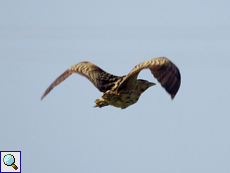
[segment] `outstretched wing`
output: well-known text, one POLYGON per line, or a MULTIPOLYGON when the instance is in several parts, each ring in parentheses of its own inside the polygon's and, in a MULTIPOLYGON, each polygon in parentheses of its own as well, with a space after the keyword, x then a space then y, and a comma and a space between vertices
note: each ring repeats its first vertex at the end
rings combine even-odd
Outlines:
POLYGON ((171 62, 171 61, 164 57, 160 57, 158 58, 152 59, 141 63, 135 66, 131 71, 123 80, 118 90, 127 83, 127 80, 129 83, 131 78, 133 82, 135 78, 136 81, 138 75, 141 70, 146 69, 150 69, 151 72, 158 81, 159 82, 161 83, 162 87, 164 87, 166 91, 170 94, 172 99, 174 98, 180 86, 181 80, 180 72, 176 65, 171 62))
POLYGON ((112 88, 115 84, 121 77, 110 74, 106 72, 97 66, 89 62, 82 62, 72 66, 56 79, 46 90, 42 96, 41 99, 43 99, 52 89, 63 81, 73 73, 76 73, 81 75, 89 79, 99 91, 104 92, 112 88))

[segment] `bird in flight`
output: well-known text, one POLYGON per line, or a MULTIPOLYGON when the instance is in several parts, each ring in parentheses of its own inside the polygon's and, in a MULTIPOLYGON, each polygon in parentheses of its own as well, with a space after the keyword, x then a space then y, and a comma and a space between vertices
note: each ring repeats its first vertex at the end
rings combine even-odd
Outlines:
POLYGON ((99 107, 99 108, 110 105, 123 109, 137 102, 141 94, 150 87, 156 84, 146 80, 138 79, 137 78, 141 70, 145 69, 149 69, 153 75, 167 92, 170 94, 172 99, 174 98, 180 86, 181 80, 180 72, 176 65, 169 60, 165 57, 160 57, 145 61, 135 66, 127 75, 121 76, 116 76, 108 73, 103 70, 97 66, 89 62, 81 62, 72 66, 68 69, 55 80, 46 90, 42 96, 41 101, 52 89, 63 81, 73 73, 79 74, 89 79, 100 92, 103 92, 102 99, 96 99, 95 101, 96 105, 93 107, 99 107))

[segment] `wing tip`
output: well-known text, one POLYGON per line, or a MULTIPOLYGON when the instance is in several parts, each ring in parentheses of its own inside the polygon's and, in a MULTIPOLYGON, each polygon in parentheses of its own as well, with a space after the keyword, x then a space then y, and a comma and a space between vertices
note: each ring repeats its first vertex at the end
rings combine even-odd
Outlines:
POLYGON ((175 96, 175 94, 171 94, 171 100, 173 100, 175 96))
POLYGON ((41 97, 41 102, 48 93, 47 92, 47 91, 47 89, 41 97))
POLYGON ((44 93, 41 98, 41 102, 45 96, 44 97, 44 93))

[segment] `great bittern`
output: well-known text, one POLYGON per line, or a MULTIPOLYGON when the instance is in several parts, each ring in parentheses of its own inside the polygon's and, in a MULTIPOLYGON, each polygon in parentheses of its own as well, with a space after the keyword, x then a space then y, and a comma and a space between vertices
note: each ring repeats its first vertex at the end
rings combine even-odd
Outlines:
POLYGON ((149 69, 154 76, 171 96, 172 100, 174 98, 180 86, 181 78, 179 70, 171 61, 164 57, 160 57, 158 58, 152 59, 141 63, 133 68, 130 73, 124 76, 116 76, 108 73, 103 70, 97 66, 89 62, 81 62, 72 66, 56 79, 47 89, 42 96, 41 99, 43 99, 52 89, 63 81, 73 73, 77 73, 89 79, 100 92, 103 92, 102 96, 102 100, 98 99, 95 100, 96 105, 93 107, 102 107, 110 105, 124 109, 133 104, 137 102, 141 94, 147 89, 156 84, 146 81, 148 80, 137 79, 138 75, 142 69, 149 69))

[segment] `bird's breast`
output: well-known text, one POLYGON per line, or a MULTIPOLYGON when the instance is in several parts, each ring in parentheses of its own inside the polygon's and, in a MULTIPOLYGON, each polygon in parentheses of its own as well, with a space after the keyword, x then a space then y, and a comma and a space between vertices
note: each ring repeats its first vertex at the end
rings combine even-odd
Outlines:
POLYGON ((140 96, 140 92, 126 92, 122 93, 123 92, 119 93, 119 96, 111 102, 111 106, 112 105, 116 107, 122 107, 120 108, 124 109, 129 106, 137 102, 140 96))

